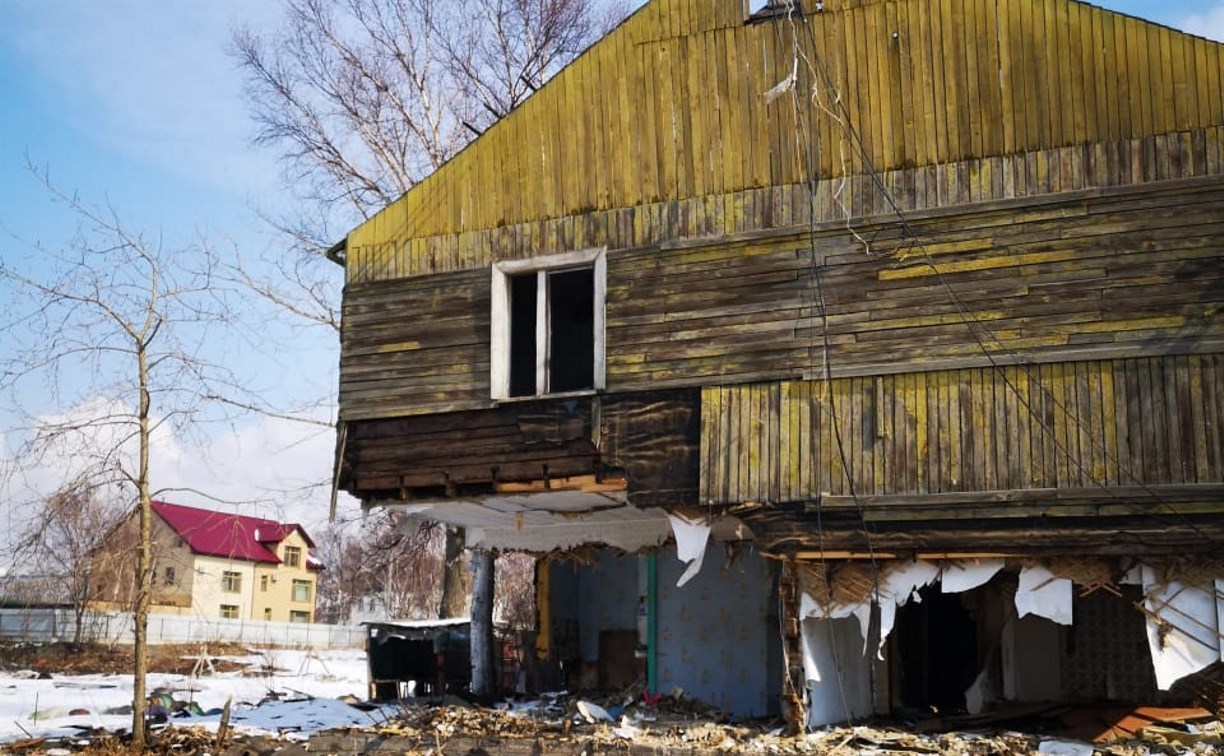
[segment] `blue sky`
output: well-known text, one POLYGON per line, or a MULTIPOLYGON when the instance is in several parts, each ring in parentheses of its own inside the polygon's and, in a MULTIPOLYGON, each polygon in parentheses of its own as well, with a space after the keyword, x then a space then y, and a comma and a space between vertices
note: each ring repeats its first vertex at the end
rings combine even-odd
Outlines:
MULTIPOLYGON (((63 191, 76 192, 91 203, 112 205, 129 224, 163 236, 168 244, 184 244, 198 233, 235 241, 251 256, 275 250, 276 239, 257 218, 254 209, 276 210, 283 204, 274 157, 250 145, 251 128, 242 100, 240 75, 225 51, 234 25, 271 29, 280 13, 276 0, 0 0, 0 254, 7 259, 30 255, 30 241, 58 247, 70 239, 75 221, 53 203, 26 170, 27 154, 63 191)), ((264 423, 213 440, 212 449, 179 448, 182 455, 220 460, 192 473, 191 483, 202 485, 225 476, 233 491, 259 486, 258 476, 268 471, 266 443, 283 452, 275 464, 303 476, 330 464, 330 439, 294 441, 294 430, 264 423), (239 436, 246 438, 238 453, 251 463, 239 470, 229 463, 239 436)), ((1174 0, 1160 3, 1114 0, 1103 6, 1216 39, 1224 39, 1224 0, 1174 0)), ((305 338, 292 362, 314 378, 307 385, 285 378, 288 391, 329 390, 334 384, 335 355, 328 341, 305 338)))

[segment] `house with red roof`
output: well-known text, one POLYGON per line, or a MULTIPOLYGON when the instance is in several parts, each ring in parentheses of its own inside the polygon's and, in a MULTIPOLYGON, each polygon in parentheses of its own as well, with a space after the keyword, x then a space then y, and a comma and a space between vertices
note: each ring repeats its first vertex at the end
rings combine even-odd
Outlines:
MULTIPOLYGON (((151 612, 218 618, 310 623, 314 619, 317 577, 322 565, 313 554, 314 542, 301 524, 154 501, 152 527, 154 567, 151 612)), ((133 561, 137 534, 136 517, 129 518, 110 535, 96 554, 92 585, 95 609, 129 609, 134 596, 133 561)))

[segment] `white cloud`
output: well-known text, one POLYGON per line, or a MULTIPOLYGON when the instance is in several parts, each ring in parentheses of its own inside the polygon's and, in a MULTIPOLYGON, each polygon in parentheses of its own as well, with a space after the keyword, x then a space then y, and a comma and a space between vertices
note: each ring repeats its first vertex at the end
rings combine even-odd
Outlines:
POLYGON ((243 100, 240 74, 226 53, 231 29, 238 22, 258 27, 272 23, 279 11, 279 3, 220 0, 201 2, 124 0, 104 3, 29 3, 9 8, 10 22, 21 22, 7 33, 18 48, 55 86, 61 114, 78 128, 129 156, 152 162, 172 174, 244 197, 258 195, 274 187, 277 176, 272 157, 248 146, 251 127, 243 100))
MULTIPOLYGON (((331 428, 276 418, 260 417, 207 438, 188 440, 175 436, 168 425, 162 425, 153 435, 151 453, 151 485, 165 501, 303 523, 309 531, 319 533, 328 518, 335 437, 331 428)), ((76 474, 104 456, 120 462, 133 471, 137 450, 135 439, 130 438, 131 427, 97 424, 64 435, 38 460, 18 459, 20 440, 0 434, 0 468, 16 472, 0 480, 0 520, 5 526, 0 535, 0 556, 5 550, 7 538, 17 535, 34 507, 76 474)), ((104 418, 123 408, 97 397, 61 414, 40 417, 47 424, 70 418, 104 418)), ((357 515, 357 502, 343 493, 340 500, 340 517, 350 519, 357 515)))
POLYGON ((1224 1, 1217 0, 1215 4, 1201 12, 1192 13, 1182 16, 1174 23, 1175 27, 1183 31, 1217 41, 1224 42, 1224 1))

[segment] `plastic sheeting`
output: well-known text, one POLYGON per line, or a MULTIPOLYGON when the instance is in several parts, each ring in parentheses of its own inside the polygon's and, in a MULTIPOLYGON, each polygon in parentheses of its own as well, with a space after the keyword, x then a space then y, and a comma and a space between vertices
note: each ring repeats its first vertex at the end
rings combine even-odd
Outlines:
POLYGON ((1001 559, 984 559, 972 561, 954 562, 944 565, 940 577, 941 590, 945 593, 960 593, 980 586, 986 583, 1003 568, 1005 562, 1001 559))
POLYGON ((676 514, 669 513, 668 516, 676 542, 678 559, 689 565, 677 581, 677 587, 682 587, 700 572, 711 530, 711 524, 704 519, 690 520, 676 514))
POLYGON ((1155 569, 1144 565, 1142 573, 1147 636, 1158 688, 1166 691, 1178 680, 1224 658, 1221 640, 1221 609, 1218 593, 1224 582, 1220 580, 1200 586, 1189 586, 1176 581, 1160 583, 1155 569))
POLYGON ((1039 566, 1027 566, 1021 569, 1015 600, 1018 616, 1021 618, 1029 614, 1044 617, 1060 624, 1070 626, 1072 621, 1073 584, 1071 580, 1057 577, 1046 568, 1039 566))

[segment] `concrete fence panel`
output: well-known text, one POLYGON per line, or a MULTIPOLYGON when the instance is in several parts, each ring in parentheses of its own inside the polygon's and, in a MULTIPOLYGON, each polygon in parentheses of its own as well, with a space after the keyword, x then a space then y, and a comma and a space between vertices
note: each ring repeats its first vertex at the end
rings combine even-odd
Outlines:
MULTIPOLYGON (((151 614, 148 623, 148 637, 150 644, 206 643, 227 642, 261 646, 332 648, 361 647, 367 635, 362 627, 318 624, 293 623, 151 614)), ((0 608, 0 640, 43 641, 72 640, 75 632, 75 615, 70 608, 0 608)), ((133 619, 130 613, 89 611, 82 616, 82 640, 118 644, 133 643, 133 619)))

